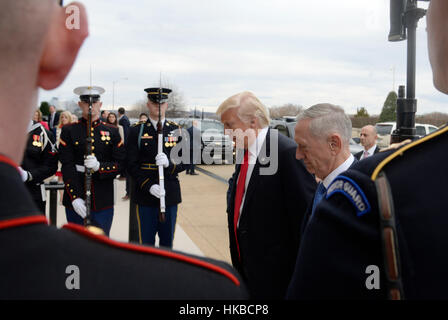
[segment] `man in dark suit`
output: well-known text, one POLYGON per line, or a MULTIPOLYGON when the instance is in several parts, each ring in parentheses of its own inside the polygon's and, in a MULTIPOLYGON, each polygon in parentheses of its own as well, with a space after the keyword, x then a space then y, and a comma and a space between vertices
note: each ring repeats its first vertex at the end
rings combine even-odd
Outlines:
POLYGON ((366 125, 361 129, 360 138, 360 142, 363 147, 364 147, 364 151, 359 152, 355 154, 356 159, 358 160, 362 160, 379 152, 380 151, 378 146, 377 146, 376 142, 378 138, 377 133, 375 126, 370 125, 366 125))
MULTIPOLYGON (((297 144, 296 158, 304 161, 306 167, 309 172, 314 174, 321 181, 318 186, 310 207, 308 208, 302 223, 302 235, 306 232, 308 224, 313 218, 315 211, 319 206, 320 201, 325 197, 329 186, 337 176, 348 169, 357 161, 351 153, 349 148, 352 129, 351 121, 342 108, 328 103, 314 105, 298 115, 295 130, 295 140, 297 144)), ((294 299, 297 295, 297 276, 299 267, 296 263, 294 274, 287 295, 287 299, 294 299)))
POLYGON ((48 122, 49 128, 53 135, 54 136, 56 136, 56 129, 59 123, 59 120, 60 114, 56 112, 56 109, 54 105, 50 105, 49 108, 50 113, 48 117, 48 122))
POLYGON ((10 37, 10 28, 0 28, 0 47, 9 49, 0 51, 0 69, 8 68, 8 73, 0 73, 2 88, 0 95, 0 136, 15 139, 0 139, 0 238, 1 254, 0 273, 2 277, 0 284, 0 300, 19 299, 155 299, 223 299, 230 300, 247 298, 246 290, 237 273, 228 265, 222 262, 171 251, 113 241, 104 236, 98 236, 79 225, 68 224, 61 229, 49 226, 45 216, 41 215, 22 181, 18 167, 23 155, 27 139, 26 129, 29 122, 27 118, 34 108, 39 87, 48 90, 54 89, 60 85, 71 68, 79 48, 88 34, 86 12, 82 4, 76 3, 79 12, 80 24, 79 29, 69 29, 59 22, 66 20, 66 8, 59 7, 55 0, 1 0, 0 5, 0 20, 14 30, 14 37, 10 37))
POLYGON ((201 145, 202 141, 201 136, 201 131, 197 128, 198 122, 193 119, 191 127, 187 129, 189 141, 190 153, 190 162, 187 166, 186 170, 186 174, 195 175, 199 175, 195 171, 195 165, 201 163, 201 145))
POLYGON ((238 152, 236 169, 231 182, 227 212, 231 256, 233 265, 242 275, 247 282, 251 297, 255 299, 283 299, 293 271, 300 239, 300 225, 306 209, 315 190, 316 184, 314 179, 306 170, 302 162, 295 158, 296 143, 290 139, 269 128, 269 116, 263 104, 250 92, 243 92, 229 98, 221 104, 217 111, 226 131, 235 141, 238 152))
POLYGON ((118 121, 119 125, 120 125, 123 127, 124 137, 125 146, 126 145, 127 141, 128 134, 130 126, 130 122, 128 118, 125 114, 125 109, 122 107, 121 106, 118 110, 118 116, 119 114, 118 121))
MULTIPOLYGON (((128 118, 125 114, 125 109, 121 106, 118 110, 118 124, 122 126, 123 127, 124 143, 126 147, 128 140, 129 129, 130 127, 130 122, 128 118)), ((129 199, 130 189, 130 180, 128 176, 127 178, 127 165, 125 162, 125 167, 121 170, 120 175, 121 178, 126 178, 125 190, 126 194, 122 197, 122 200, 127 200, 129 199)))

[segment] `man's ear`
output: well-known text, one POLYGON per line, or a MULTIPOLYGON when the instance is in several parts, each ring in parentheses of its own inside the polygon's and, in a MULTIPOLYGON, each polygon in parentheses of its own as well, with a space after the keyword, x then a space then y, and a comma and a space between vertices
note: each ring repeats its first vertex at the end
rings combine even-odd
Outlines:
POLYGON ((259 126, 257 117, 253 116, 252 119, 251 119, 249 124, 250 128, 254 129, 258 129, 259 126))
POLYGON ((46 90, 50 90, 56 88, 64 81, 72 66, 78 54, 79 49, 88 35, 88 27, 86 10, 82 4, 74 2, 68 6, 74 8, 75 15, 71 16, 66 13, 66 8, 59 7, 53 10, 49 18, 51 20, 47 34, 42 55, 39 66, 38 81, 37 85, 46 90), (75 28, 69 28, 67 22, 73 19, 79 19, 79 29, 75 28))
POLYGON ((330 135, 328 142, 330 146, 330 150, 336 154, 338 154, 342 148, 342 140, 340 135, 335 133, 335 134, 330 135))

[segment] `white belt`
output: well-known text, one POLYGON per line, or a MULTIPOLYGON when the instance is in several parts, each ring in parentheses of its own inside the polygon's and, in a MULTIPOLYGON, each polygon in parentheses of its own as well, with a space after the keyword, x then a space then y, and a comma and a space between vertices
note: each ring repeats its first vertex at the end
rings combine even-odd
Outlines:
POLYGON ((79 172, 84 173, 85 171, 85 166, 75 165, 77 172, 79 172))

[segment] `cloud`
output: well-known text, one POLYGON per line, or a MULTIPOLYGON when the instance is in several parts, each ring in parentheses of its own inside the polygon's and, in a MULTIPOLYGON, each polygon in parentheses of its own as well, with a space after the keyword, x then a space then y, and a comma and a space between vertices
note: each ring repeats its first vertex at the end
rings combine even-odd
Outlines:
MULTIPOLYGON (((384 101, 393 84, 392 68, 395 67, 395 87, 406 82, 406 42, 392 43, 387 41, 389 22, 388 0, 365 1, 353 0, 275 0, 222 1, 216 0, 168 0, 161 2, 138 0, 121 1, 115 0, 83 0, 89 13, 90 34, 68 78, 60 88, 49 92, 41 91, 41 100, 57 96, 61 99, 76 99, 72 91, 76 86, 88 84, 90 67, 92 67, 94 84, 105 86, 104 105, 108 108, 120 105, 129 106, 142 98, 144 88, 158 84, 160 75, 176 85, 183 94, 189 107, 205 108, 211 112, 226 98, 238 92, 249 90, 260 96, 267 105, 278 105, 289 102, 308 106, 325 100, 344 106, 348 112, 356 112, 356 108, 363 106, 372 114, 380 112, 384 101)), ((448 99, 433 88, 426 50, 425 19, 419 23, 417 47, 417 99, 422 98, 419 102, 419 112, 439 108, 441 112, 448 99)))

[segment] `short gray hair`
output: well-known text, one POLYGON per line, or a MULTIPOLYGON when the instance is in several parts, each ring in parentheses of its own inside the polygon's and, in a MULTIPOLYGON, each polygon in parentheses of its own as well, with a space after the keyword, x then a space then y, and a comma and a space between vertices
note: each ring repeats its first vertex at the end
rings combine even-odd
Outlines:
POLYGON ((328 137, 331 133, 336 133, 340 134, 345 143, 349 144, 352 134, 352 124, 350 119, 341 107, 327 103, 320 104, 317 104, 301 112, 296 118, 297 122, 307 119, 311 119, 310 126, 310 131, 314 136, 324 138, 328 137))

